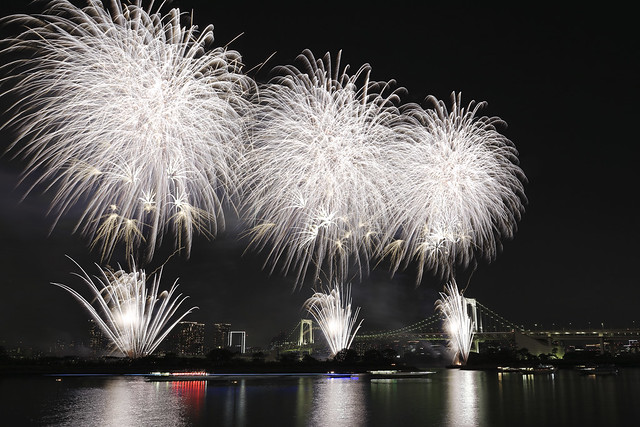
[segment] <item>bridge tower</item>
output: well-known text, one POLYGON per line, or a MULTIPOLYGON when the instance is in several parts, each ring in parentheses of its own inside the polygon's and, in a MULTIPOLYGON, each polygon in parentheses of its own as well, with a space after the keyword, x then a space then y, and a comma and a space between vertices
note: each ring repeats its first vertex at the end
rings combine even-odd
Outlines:
MULTIPOLYGON (((467 306, 467 310, 468 312, 470 307, 470 315, 473 322, 474 333, 483 332, 483 328, 481 318, 478 314, 478 310, 475 298, 466 298, 465 296, 464 300, 467 306)), ((474 348, 474 352, 479 353, 479 342, 477 336, 474 336, 473 343, 474 348)))
POLYGON ((298 343, 298 346, 302 346, 314 343, 313 330, 313 324, 311 319, 301 319, 300 324, 300 331, 298 343))
POLYGON ((478 332, 483 333, 483 328, 481 316, 478 315, 478 310, 475 298, 464 298, 467 305, 467 307, 471 309, 471 313, 470 314, 473 321, 474 327, 474 332, 478 332))

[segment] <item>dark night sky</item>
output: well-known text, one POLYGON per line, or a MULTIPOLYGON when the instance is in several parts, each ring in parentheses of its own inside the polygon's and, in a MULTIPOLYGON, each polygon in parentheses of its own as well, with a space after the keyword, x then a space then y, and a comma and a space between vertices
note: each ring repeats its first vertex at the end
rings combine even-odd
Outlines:
MULTIPOLYGON (((384 3, 368 2, 366 7, 340 2, 322 2, 315 8, 265 2, 260 9, 238 2, 182 0, 172 2, 184 11, 194 11, 194 21, 200 26, 215 24, 216 45, 224 45, 242 33, 230 46, 240 52, 248 69, 254 67, 276 52, 256 78, 264 80, 272 66, 291 63, 307 47, 318 56, 343 49, 343 62, 356 69, 365 62, 371 64, 373 80, 394 80, 409 91, 403 102, 422 102, 428 94, 446 100, 452 91, 462 91, 463 100, 487 101, 486 115, 498 115, 509 124, 502 132, 516 144, 528 182, 525 189, 529 200, 515 239, 508 241, 494 263, 480 263, 466 292, 511 321, 528 326, 557 324, 629 326, 638 317, 637 228, 635 161, 639 64, 639 40, 628 10, 608 10, 582 5, 578 8, 550 6, 537 2, 511 9, 488 5, 427 6, 419 8, 401 1, 384 3)), ((24 162, 6 155, 0 159, 0 289, 0 341, 10 346, 20 337, 27 343, 44 344, 56 339, 80 339, 86 334, 87 315, 71 296, 48 282, 61 282, 82 289, 69 273, 77 269, 64 255, 70 255, 93 274, 99 254, 91 253, 84 237, 70 234, 75 220, 69 215, 49 234, 54 218, 46 216, 50 194, 33 193, 19 202, 28 187, 17 185, 24 162)), ((190 260, 172 257, 165 267, 164 286, 179 276, 180 288, 199 309, 189 319, 206 322, 231 322, 234 329, 247 330, 249 345, 264 345, 281 330, 289 332, 302 315, 301 304, 312 293, 309 285, 292 292, 292 282, 277 273, 270 277, 261 268, 261 254, 244 255, 231 217, 229 230, 214 241, 196 237, 190 260)), ((429 276, 416 289, 411 269, 392 278, 381 269, 353 286, 354 304, 360 306, 365 329, 392 328, 412 323, 431 314, 442 282, 429 276)), ((39 7, 13 4, 4 8, 0 13, 37 12, 39 7)), ((6 129, 0 135, 5 147, 14 135, 6 129)), ((165 260, 158 254, 157 264, 165 260)))

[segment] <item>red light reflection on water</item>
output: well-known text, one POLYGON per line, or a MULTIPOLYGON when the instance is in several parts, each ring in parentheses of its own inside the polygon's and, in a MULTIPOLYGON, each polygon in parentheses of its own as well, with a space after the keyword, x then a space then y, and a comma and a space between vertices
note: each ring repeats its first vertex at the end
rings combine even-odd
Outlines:
POLYGON ((192 412, 199 414, 203 408, 205 399, 207 382, 203 380, 201 381, 172 381, 169 383, 172 391, 179 395, 192 412))

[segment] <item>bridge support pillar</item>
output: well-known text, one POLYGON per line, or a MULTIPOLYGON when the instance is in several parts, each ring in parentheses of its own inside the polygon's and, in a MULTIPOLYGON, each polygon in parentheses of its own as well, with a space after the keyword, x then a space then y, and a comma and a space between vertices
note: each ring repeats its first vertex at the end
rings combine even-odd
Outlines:
POLYGON ((476 298, 463 298, 466 304, 468 308, 469 306, 471 310, 471 317, 474 327, 474 332, 483 332, 482 322, 478 313, 476 302, 476 298))
POLYGON ((298 345, 301 346, 310 344, 314 344, 313 329, 313 325, 312 320, 308 319, 302 319, 300 323, 300 332, 299 336, 298 345))
POLYGON ((604 337, 602 333, 599 334, 600 353, 602 356, 605 352, 604 345, 604 337))

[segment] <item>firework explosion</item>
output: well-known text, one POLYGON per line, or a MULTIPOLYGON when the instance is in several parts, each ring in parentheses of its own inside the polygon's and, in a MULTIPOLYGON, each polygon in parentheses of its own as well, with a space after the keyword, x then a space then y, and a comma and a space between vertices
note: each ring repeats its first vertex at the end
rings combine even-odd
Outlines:
POLYGON ((108 259, 117 243, 124 242, 128 256, 144 244, 149 260, 165 233, 173 233, 176 248, 184 247, 188 257, 194 231, 213 236, 224 223, 222 208, 234 186, 234 169, 243 129, 241 116, 247 104, 243 97, 252 84, 241 72, 240 54, 225 48, 206 49, 213 40, 213 26, 208 26, 199 34, 194 26, 181 26, 181 12, 173 8, 166 15, 142 8, 140 1, 125 5, 113 0, 109 9, 99 0, 88 0, 88 6, 81 9, 64 0, 53 0, 44 14, 39 16, 17 15, 6 18, 5 23, 22 25, 29 29, 5 42, 3 53, 23 58, 4 65, 2 70, 12 72, 12 87, 3 94, 19 98, 8 124, 17 127, 19 135, 11 149, 29 159, 26 174, 38 175, 36 185, 47 183, 47 189, 57 188, 52 204, 56 217, 55 223, 76 204, 87 202, 76 229, 90 238, 92 245, 100 247, 102 259, 108 259))
POLYGON ((318 60, 307 50, 297 58, 303 67, 286 66, 277 68, 279 75, 259 90, 257 118, 252 130, 253 146, 248 152, 243 170, 243 214, 250 226, 251 247, 268 252, 267 263, 281 266, 285 274, 294 269, 297 283, 303 282, 312 265, 312 282, 319 280, 321 272, 326 275, 325 279, 344 282, 350 266, 357 266, 359 272, 368 271, 370 258, 386 221, 388 192, 392 190, 388 167, 384 161, 389 151, 399 144, 405 122, 395 106, 398 101, 397 91, 389 90, 389 84, 369 81, 370 69, 366 64, 351 76, 348 65, 340 72, 340 54, 333 65, 329 54, 318 60))
POLYGON ((445 292, 440 294, 440 299, 436 301, 436 308, 444 315, 444 329, 449 337, 449 347, 454 355, 454 364, 461 365, 466 364, 473 340, 475 326, 467 311, 467 304, 463 295, 458 290, 457 285, 453 279, 445 287, 445 292))
POLYGON ((358 314, 360 309, 358 306, 352 314, 351 305, 350 285, 345 287, 336 285, 333 289, 329 290, 325 293, 317 292, 312 295, 304 304, 304 308, 311 314, 319 325, 329 345, 332 355, 335 356, 340 350, 349 348, 354 338, 362 323, 362 320, 356 325, 358 314))
POLYGON ((144 270, 138 270, 134 267, 132 272, 128 273, 122 270, 101 269, 101 277, 96 277, 96 282, 81 268, 82 274, 77 274, 91 290, 96 308, 78 292, 64 284, 53 283, 69 292, 84 306, 103 332, 111 341, 117 350, 127 357, 136 358, 150 355, 166 337, 176 324, 198 307, 192 307, 172 321, 180 306, 187 299, 180 294, 174 298, 174 293, 178 285, 176 280, 169 291, 163 291, 158 295, 161 272, 155 276, 149 289, 146 284, 147 277, 144 270))
POLYGON ((462 107, 460 94, 453 94, 451 112, 443 102, 430 97, 435 107, 427 111, 415 105, 406 112, 415 120, 412 130, 414 142, 391 154, 396 157, 396 193, 391 231, 398 237, 386 247, 385 253, 390 257, 393 271, 413 260, 418 262, 418 283, 425 269, 439 271, 442 276, 451 274, 454 264, 468 266, 477 253, 490 261, 494 259, 500 244, 500 238, 511 238, 523 210, 524 194, 523 183, 526 179, 518 164, 517 152, 512 142, 495 130, 497 125, 503 123, 498 117, 478 117, 478 111, 484 104, 471 102, 467 108, 462 107))

